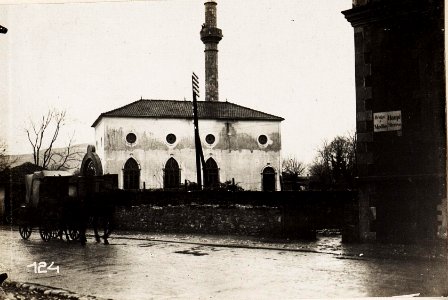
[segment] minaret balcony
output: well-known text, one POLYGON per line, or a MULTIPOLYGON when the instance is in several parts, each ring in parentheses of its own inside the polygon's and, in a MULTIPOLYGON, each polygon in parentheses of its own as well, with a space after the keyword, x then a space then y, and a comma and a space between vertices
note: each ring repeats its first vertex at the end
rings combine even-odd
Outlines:
POLYGON ((203 27, 200 32, 200 36, 203 43, 217 43, 221 40, 223 36, 222 34, 222 30, 218 28, 214 27, 203 27))

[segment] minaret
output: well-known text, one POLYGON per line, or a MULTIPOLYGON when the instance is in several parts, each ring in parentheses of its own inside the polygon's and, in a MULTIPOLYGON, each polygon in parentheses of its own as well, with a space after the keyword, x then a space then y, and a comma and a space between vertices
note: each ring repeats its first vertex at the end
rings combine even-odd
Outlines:
POLYGON ((217 11, 216 9, 217 3, 211 0, 204 3, 205 7, 205 21, 200 32, 201 39, 205 46, 205 101, 219 101, 218 84, 218 44, 222 37, 222 30, 217 27, 217 11))

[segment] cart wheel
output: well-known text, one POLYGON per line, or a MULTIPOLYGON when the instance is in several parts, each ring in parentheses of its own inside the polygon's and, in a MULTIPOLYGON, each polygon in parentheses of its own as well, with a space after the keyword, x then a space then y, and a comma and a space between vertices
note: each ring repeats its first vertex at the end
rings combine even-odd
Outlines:
POLYGON ((55 239, 59 237, 59 230, 55 230, 57 229, 51 231, 51 238, 54 238, 55 239))
POLYGON ((71 229, 67 229, 65 233, 69 240, 78 240, 80 236, 80 232, 79 229, 69 228, 71 229))
POLYGON ((27 225, 22 225, 24 226, 19 226, 19 232, 21 237, 25 240, 26 240, 30 237, 32 230, 32 228, 31 227, 27 225))
POLYGON ((80 236, 80 230, 78 229, 72 229, 69 231, 69 235, 72 240, 78 240, 80 236))
POLYGON ((51 239, 52 233, 51 231, 45 228, 39 228, 39 233, 43 241, 47 242, 51 239))

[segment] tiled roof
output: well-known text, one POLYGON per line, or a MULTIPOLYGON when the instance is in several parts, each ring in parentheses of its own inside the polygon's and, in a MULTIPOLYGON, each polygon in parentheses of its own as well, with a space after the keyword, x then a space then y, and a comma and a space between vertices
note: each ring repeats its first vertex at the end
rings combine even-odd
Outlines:
MULTIPOLYGON (((156 118, 182 118, 193 119, 193 114, 192 101, 160 100, 139 100, 122 107, 101 114, 93 124, 92 127, 96 126, 102 117, 115 117, 156 118)), ((199 119, 214 119, 237 120, 256 120, 279 121, 283 121, 283 118, 265 113, 228 102, 222 102, 198 101, 198 115, 199 119)))

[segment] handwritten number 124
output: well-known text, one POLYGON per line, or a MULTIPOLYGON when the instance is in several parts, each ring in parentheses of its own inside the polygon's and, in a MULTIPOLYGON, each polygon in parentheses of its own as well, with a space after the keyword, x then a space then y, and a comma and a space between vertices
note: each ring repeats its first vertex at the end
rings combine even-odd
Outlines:
POLYGON ((58 274, 59 272, 59 266, 54 266, 54 262, 50 262, 52 263, 47 267, 47 263, 45 262, 40 262, 38 263, 36 262, 31 263, 33 264, 27 265, 27 268, 33 267, 34 269, 34 273, 46 273, 49 271, 56 271, 58 274))

